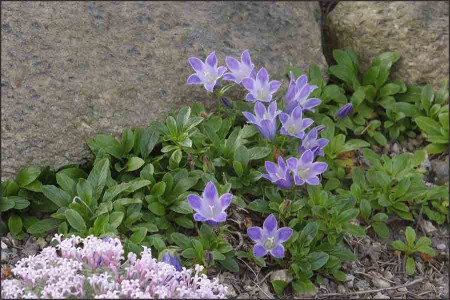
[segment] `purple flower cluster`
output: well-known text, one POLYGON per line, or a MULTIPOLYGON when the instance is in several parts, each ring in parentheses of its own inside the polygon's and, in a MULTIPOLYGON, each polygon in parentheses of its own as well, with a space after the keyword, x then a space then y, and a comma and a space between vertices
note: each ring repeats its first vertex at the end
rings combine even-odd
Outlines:
POLYGON ((130 252, 126 261, 122 265, 123 255, 122 245, 118 239, 102 240, 91 236, 84 239, 74 236, 61 242, 61 236, 56 236, 55 240, 59 242, 57 247, 46 247, 40 254, 21 259, 12 270, 17 279, 2 280, 1 297, 5 299, 30 298, 81 298, 85 299, 94 298, 116 299, 121 298, 131 299, 144 298, 148 299, 203 298, 209 299, 216 298, 225 298, 227 288, 219 284, 217 280, 211 281, 202 272, 204 267, 196 265, 193 270, 184 268, 178 270, 171 264, 164 262, 157 262, 151 255, 150 250, 144 247, 140 260, 134 253, 130 252), (61 255, 58 255, 57 250, 61 250, 61 255), (105 259, 109 259, 108 263, 104 263, 105 259), (99 267, 98 260, 102 260, 99 267))

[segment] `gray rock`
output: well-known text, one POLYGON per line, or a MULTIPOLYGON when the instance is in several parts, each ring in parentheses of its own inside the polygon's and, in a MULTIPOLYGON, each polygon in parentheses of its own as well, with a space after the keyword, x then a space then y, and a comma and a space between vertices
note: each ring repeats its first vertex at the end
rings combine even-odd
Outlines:
POLYGON ((237 295, 235 290, 233 286, 230 284, 224 284, 224 285, 227 289, 226 297, 229 298, 236 298, 237 295))
POLYGON ((390 299, 390 297, 381 293, 382 292, 378 292, 373 298, 374 299, 390 299))
POLYGON ((395 154, 397 155, 400 154, 400 145, 397 143, 393 143, 392 148, 391 146, 391 151, 395 154))
POLYGON ((439 244, 436 246, 436 249, 442 251, 446 249, 446 245, 443 243, 439 244))
POLYGON ((430 221, 426 220, 423 220, 420 222, 421 226, 426 233, 428 235, 432 233, 437 231, 437 229, 430 221))
POLYGON ((281 270, 277 270, 272 273, 270 277, 270 280, 271 282, 275 280, 280 280, 284 281, 288 283, 292 282, 293 279, 291 275, 290 276, 287 269, 283 269, 281 270))
POLYGON ((29 238, 23 247, 22 253, 28 256, 36 255, 39 250, 39 245, 35 242, 33 238, 29 238))
POLYGON ((347 293, 346 292, 346 290, 345 286, 344 286, 340 284, 337 286, 337 289, 338 293, 343 294, 347 293))
POLYGON ((273 299, 275 298, 271 292, 270 291, 267 283, 265 282, 261 285, 261 289, 259 290, 258 297, 260 299, 273 299))
POLYGON ((12 255, 10 251, 6 249, 2 249, 1 252, 1 262, 3 263, 7 263, 10 259, 12 255))
POLYGON ((387 281, 381 278, 372 278, 372 281, 373 285, 377 287, 378 288, 387 288, 391 286, 391 284, 387 281))
POLYGON ((348 288, 353 288, 354 284, 355 277, 354 276, 350 274, 346 274, 346 284, 348 288))
POLYGON ((384 278, 389 279, 387 280, 392 280, 394 277, 392 273, 390 271, 386 270, 383 274, 384 278))
POLYGON ((239 299, 249 299, 250 297, 251 296, 247 293, 243 293, 241 294, 236 298, 239 299))
POLYGON ((305 69, 312 63, 316 63, 324 70, 326 63, 322 53, 319 4, 315 2, 93 2, 1 2, 2 42, 1 64, 2 84, 1 92, 2 100, 1 129, 2 179, 13 177, 19 168, 28 165, 49 165, 56 168, 68 163, 84 163, 90 159, 90 153, 85 143, 87 139, 100 133, 117 135, 123 128, 146 126, 149 120, 165 118, 167 112, 196 101, 204 102, 210 108, 215 107, 215 98, 207 95, 202 86, 187 86, 186 81, 192 71, 187 59, 192 56, 204 58, 215 49, 220 65, 224 65, 226 56, 239 56, 244 49, 249 49, 256 67, 266 67, 272 79, 282 80, 287 86, 286 66, 292 65, 305 69))
POLYGON ((369 284, 366 280, 362 279, 363 280, 358 280, 355 282, 355 286, 358 290, 362 291, 360 290, 365 290, 369 289, 370 285, 369 284))
POLYGON ((409 83, 431 83, 435 86, 440 85, 442 81, 449 76, 448 62, 449 58, 449 3, 445 1, 414 1, 410 2, 396 1, 340 1, 327 17, 327 29, 329 33, 331 48, 352 49, 357 53, 363 70, 367 69, 370 64, 370 60, 382 53, 388 51, 399 51, 402 57, 393 70, 392 78, 403 80, 409 83))
POLYGON ((431 160, 431 166, 435 177, 434 180, 435 183, 441 185, 449 182, 449 157, 448 155, 443 159, 437 159, 431 160))

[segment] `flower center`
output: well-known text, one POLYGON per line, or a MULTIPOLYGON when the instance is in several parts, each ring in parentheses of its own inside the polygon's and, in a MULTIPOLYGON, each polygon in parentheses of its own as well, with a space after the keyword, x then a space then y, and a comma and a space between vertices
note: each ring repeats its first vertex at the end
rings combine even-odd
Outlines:
POLYGON ((207 71, 206 72, 205 70, 204 75, 208 81, 208 83, 214 83, 215 79, 216 79, 213 73, 211 73, 207 71))
POLYGON ((259 89, 261 90, 258 90, 256 99, 257 98, 259 100, 263 100, 267 98, 267 96, 263 89, 259 89))
POLYGON ((308 176, 310 169, 311 168, 299 168, 297 172, 297 176, 301 178, 306 178, 308 176))
POLYGON ((297 133, 297 129, 295 125, 296 124, 293 124, 289 126, 288 125, 287 132, 293 135, 297 133))
POLYGON ((210 205, 209 204, 210 212, 211 217, 214 217, 214 206, 210 205))
POLYGON ((266 250, 270 250, 274 248, 275 247, 274 238, 275 237, 270 237, 272 238, 267 238, 264 242, 264 247, 266 250))

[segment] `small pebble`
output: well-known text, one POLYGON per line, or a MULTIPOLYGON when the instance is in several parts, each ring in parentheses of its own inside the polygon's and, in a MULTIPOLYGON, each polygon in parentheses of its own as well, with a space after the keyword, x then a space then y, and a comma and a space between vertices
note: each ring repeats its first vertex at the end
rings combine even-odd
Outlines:
POLYGON ((6 249, 9 247, 6 245, 7 244, 2 241, 1 242, 1 249, 6 249))
POLYGON ((234 288, 231 284, 224 284, 225 287, 227 287, 227 291, 226 296, 228 298, 235 298, 237 296, 236 293, 235 289, 234 288))
POLYGON ((1 262, 5 263, 8 262, 11 256, 11 253, 7 250, 1 250, 1 262))
POLYGON ((343 294, 347 293, 346 292, 346 288, 342 285, 340 283, 337 287, 337 289, 338 293, 343 294))
POLYGON ((386 270, 383 274, 386 279, 388 280, 392 280, 394 276, 392 274, 390 271, 386 270))
POLYGON ((350 274, 346 274, 346 284, 348 288, 352 288, 354 286, 354 282, 355 278, 354 276, 350 274))
POLYGON ((390 299, 390 297, 386 295, 384 295, 380 292, 379 292, 372 298, 375 299, 390 299))
POLYGON ((272 273, 270 277, 271 282, 275 280, 280 280, 290 283, 293 279, 291 275, 290 276, 287 269, 283 269, 281 270, 277 270, 272 273))
POLYGON ((439 249, 441 251, 446 249, 446 245, 442 243, 440 245, 439 243, 436 247, 438 251, 439 249))
POLYGON ((244 293, 240 294, 237 298, 238 299, 249 299, 250 297, 248 293, 244 293))
POLYGON ((387 288, 391 286, 391 284, 387 281, 383 279, 379 278, 372 278, 372 282, 374 285, 375 286, 379 288, 387 288))
POLYGON ((406 287, 402 287, 396 290, 400 291, 398 292, 408 292, 408 289, 406 287))
POLYGON ((361 290, 365 290, 369 289, 370 285, 369 284, 366 280, 359 280, 357 281, 356 281, 355 285, 357 289, 361 291, 361 290))

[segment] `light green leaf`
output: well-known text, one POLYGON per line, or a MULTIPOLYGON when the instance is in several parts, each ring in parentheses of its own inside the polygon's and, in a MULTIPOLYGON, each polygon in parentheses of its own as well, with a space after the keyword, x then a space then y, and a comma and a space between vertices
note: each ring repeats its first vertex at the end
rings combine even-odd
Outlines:
POLYGON ((86 224, 84 220, 78 212, 72 209, 69 209, 65 211, 65 214, 68 222, 71 227, 80 232, 82 232, 86 231, 86 224))

